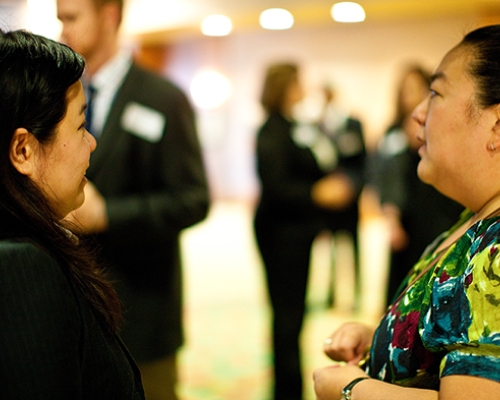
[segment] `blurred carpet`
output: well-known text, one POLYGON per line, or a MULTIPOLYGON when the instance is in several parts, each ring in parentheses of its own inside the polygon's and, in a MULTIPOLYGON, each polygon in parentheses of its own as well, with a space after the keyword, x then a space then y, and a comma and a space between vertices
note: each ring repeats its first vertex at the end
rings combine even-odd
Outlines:
MULTIPOLYGON (((212 205, 208 218, 201 223, 185 231, 182 237, 182 248, 184 260, 185 312, 186 343, 180 354, 180 390, 181 400, 269 400, 271 370, 269 320, 269 311, 261 261, 254 240, 252 226, 253 205, 240 201, 219 201, 212 205)), ((330 290, 331 248, 332 238, 326 234, 319 237, 314 246, 311 264, 312 268, 308 294, 308 313, 306 317, 302 338, 305 389, 304 400, 314 400, 312 373, 315 368, 326 365, 330 362, 322 352, 322 344, 325 337, 344 321, 356 319, 371 322, 376 321, 381 312, 382 300, 381 292, 385 281, 385 239, 383 228, 377 221, 364 224, 361 230, 361 264, 363 280, 359 314, 352 314, 354 302, 352 259, 348 240, 342 237, 335 239, 337 260, 334 308, 328 307, 328 294, 330 290)))

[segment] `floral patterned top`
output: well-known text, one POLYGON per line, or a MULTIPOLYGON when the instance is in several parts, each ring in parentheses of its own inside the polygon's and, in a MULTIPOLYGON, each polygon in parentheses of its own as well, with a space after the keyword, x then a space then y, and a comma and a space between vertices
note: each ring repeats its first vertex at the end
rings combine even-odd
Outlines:
POLYGON ((371 377, 409 387, 438 389, 440 378, 449 375, 465 375, 482 377, 500 382, 500 215, 478 222, 443 253, 436 255, 432 253, 446 237, 472 216, 471 211, 464 211, 458 223, 429 246, 402 285, 399 296, 383 317, 374 337, 367 370, 371 377), (414 281, 423 270, 423 275, 414 281))

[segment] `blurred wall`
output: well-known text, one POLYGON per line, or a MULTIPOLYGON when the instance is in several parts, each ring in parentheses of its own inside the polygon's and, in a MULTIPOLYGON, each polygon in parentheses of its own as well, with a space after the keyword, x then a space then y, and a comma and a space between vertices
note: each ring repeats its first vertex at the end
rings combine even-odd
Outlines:
POLYGON ((407 62, 416 61, 433 70, 447 51, 461 39, 464 34, 476 26, 477 21, 472 18, 449 18, 425 20, 407 20, 395 22, 352 24, 333 24, 329 26, 310 28, 297 28, 287 31, 267 31, 237 32, 222 38, 196 37, 182 39, 168 46, 169 62, 163 71, 187 91, 191 81, 198 72, 209 67, 227 75, 233 86, 232 96, 226 104, 214 110, 197 110, 200 135, 203 145, 213 193, 215 197, 255 198, 259 189, 255 173, 254 148, 255 133, 264 118, 258 102, 265 67, 268 63, 283 60, 294 60, 302 66, 303 80, 309 92, 316 90, 325 81, 333 82, 337 86, 339 103, 357 115, 364 123, 367 145, 372 148, 391 120, 395 98, 395 87, 401 67, 407 62))
MULTIPOLYGON (((220 107, 209 110, 196 109, 199 132, 203 147, 212 193, 215 198, 240 198, 252 200, 258 195, 259 185, 255 170, 254 148, 255 134, 264 117, 258 101, 265 69, 270 62, 291 60, 300 64, 307 93, 314 94, 322 83, 328 82, 336 85, 339 104, 360 118, 364 124, 367 146, 372 149, 392 118, 395 95, 395 86, 399 78, 399 72, 406 62, 419 62, 431 69, 435 68, 446 51, 459 41, 464 34, 479 24, 499 22, 498 12, 490 15, 423 19, 388 20, 355 24, 340 24, 332 22, 326 26, 296 27, 288 31, 240 30, 222 38, 205 37, 200 34, 179 35, 147 44, 144 38, 126 38, 139 49, 139 56, 145 65, 168 76, 188 93, 191 82, 198 73, 206 69, 214 69, 224 74, 232 83, 232 94, 229 100, 220 107)), ((0 0, 0 28, 12 29, 26 26, 31 29, 26 11, 26 0, 0 0)), ((58 29, 54 10, 47 10, 54 19, 46 17, 35 19, 42 27, 58 29)), ((45 4, 40 0, 34 4, 45 4)))
POLYGON ((0 0, 0 29, 5 30, 10 30, 22 28, 26 27, 26 8, 27 0, 0 0))

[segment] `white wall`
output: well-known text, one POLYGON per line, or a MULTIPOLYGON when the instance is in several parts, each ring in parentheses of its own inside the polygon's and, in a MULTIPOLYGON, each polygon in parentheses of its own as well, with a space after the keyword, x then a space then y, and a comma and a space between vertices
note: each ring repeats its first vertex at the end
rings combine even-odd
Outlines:
POLYGON ((383 132, 392 117, 395 89, 401 66, 408 61, 418 61, 432 70, 436 67, 443 55, 454 45, 476 24, 473 18, 451 18, 425 21, 407 21, 348 25, 334 24, 330 26, 284 31, 273 31, 237 32, 225 38, 210 38, 200 37, 181 40, 173 46, 167 74, 188 91, 190 82, 196 73, 204 68, 216 68, 231 80, 233 87, 233 95, 226 105, 210 112, 198 110, 199 128, 204 147, 211 182, 214 195, 220 197, 254 197, 259 188, 254 169, 253 145, 256 130, 264 118, 258 102, 264 70, 267 64, 274 61, 291 60, 298 62, 302 66, 304 81, 307 88, 312 90, 326 80, 334 82, 337 86, 340 103, 354 112, 363 122, 368 146, 373 145, 383 132))
POLYGON ((5 30, 11 30, 18 29, 26 27, 26 1, 17 0, 15 1, 8 1, 0 2, 0 29, 5 30))

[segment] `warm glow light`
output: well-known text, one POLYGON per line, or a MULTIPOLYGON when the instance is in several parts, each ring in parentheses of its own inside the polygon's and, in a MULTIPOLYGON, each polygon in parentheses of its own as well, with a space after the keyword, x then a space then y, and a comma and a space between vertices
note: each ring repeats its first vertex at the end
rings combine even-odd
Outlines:
POLYGON ((294 23, 294 18, 292 14, 287 10, 279 8, 272 8, 263 11, 260 16, 260 24, 262 28, 272 30, 284 30, 288 29, 292 27, 294 23))
POLYGON ((343 22, 347 23, 360 22, 364 21, 366 16, 364 10, 361 5, 353 2, 341 2, 333 5, 331 11, 331 15, 334 20, 338 22, 343 22))
POLYGON ((202 22, 201 29, 203 34, 209 36, 227 36, 232 30, 232 23, 229 17, 223 15, 216 14, 205 17, 202 22))
POLYGON ((150 0, 129 0, 125 2, 125 10, 123 27, 124 33, 128 36, 159 30, 170 29, 177 29, 182 27, 190 22, 193 14, 192 4, 188 1, 150 0))
POLYGON ((226 101, 227 101, 231 94, 231 85, 228 79, 224 75, 212 70, 206 70, 195 76, 190 86, 190 91, 194 104, 201 109, 213 109, 219 107, 226 101))
POLYGON ((56 4, 56 0, 27 0, 26 29, 34 33, 45 36, 49 38, 57 40, 59 38, 61 30, 61 22, 57 19, 56 4))

